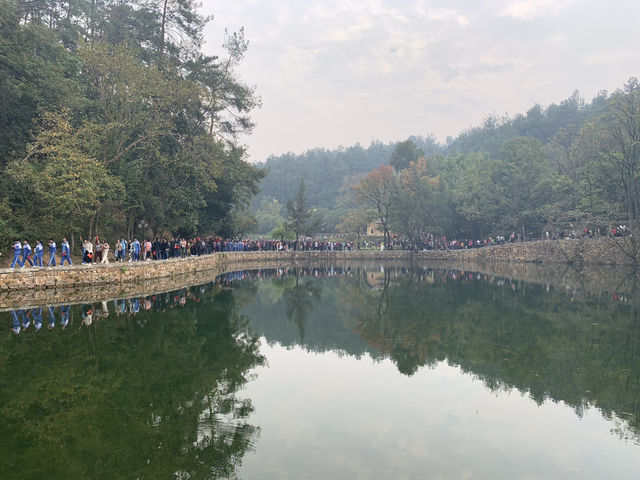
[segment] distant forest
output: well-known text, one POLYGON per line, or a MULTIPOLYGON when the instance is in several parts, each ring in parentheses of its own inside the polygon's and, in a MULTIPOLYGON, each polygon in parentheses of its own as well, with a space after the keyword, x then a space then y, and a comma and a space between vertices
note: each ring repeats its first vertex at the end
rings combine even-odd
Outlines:
POLYGON ((295 196, 302 179, 310 208, 321 231, 357 234, 369 221, 376 221, 388 234, 391 230, 415 241, 428 234, 480 239, 514 232, 525 238, 538 237, 546 230, 590 229, 603 231, 620 222, 633 229, 640 197, 640 87, 636 78, 631 78, 624 86, 612 93, 602 91, 588 103, 576 92, 561 102, 547 106, 536 105, 526 112, 512 117, 491 115, 479 126, 473 127, 441 144, 431 136, 412 136, 401 142, 386 144, 375 142, 367 147, 358 145, 334 150, 314 149, 299 155, 287 154, 270 158, 260 165, 266 173, 260 192, 253 200, 252 209, 256 216, 259 232, 265 234, 280 225, 288 226, 287 203, 295 196))

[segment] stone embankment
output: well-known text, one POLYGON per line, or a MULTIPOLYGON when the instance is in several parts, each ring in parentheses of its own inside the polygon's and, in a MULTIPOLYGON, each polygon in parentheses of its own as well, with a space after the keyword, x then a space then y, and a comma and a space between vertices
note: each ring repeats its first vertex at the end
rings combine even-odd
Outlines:
POLYGON ((563 281, 567 288, 600 288, 617 284, 625 277, 632 259, 624 252, 624 244, 608 238, 597 239, 529 242, 472 250, 411 252, 403 251, 302 252, 250 252, 224 253, 173 260, 96 265, 14 270, 0 269, 0 310, 27 305, 45 305, 80 302, 87 299, 110 299, 164 292, 213 281, 217 275, 234 270, 296 266, 315 266, 378 262, 391 263, 413 261, 416 265, 459 269, 542 283, 563 281))

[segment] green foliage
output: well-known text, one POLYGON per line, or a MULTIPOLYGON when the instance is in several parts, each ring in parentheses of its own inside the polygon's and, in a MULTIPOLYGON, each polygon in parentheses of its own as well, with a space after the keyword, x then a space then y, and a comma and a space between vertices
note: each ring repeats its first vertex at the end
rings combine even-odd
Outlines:
POLYGON ((383 164, 388 164, 394 146, 374 142, 366 148, 360 145, 332 150, 318 148, 310 150, 299 155, 289 153, 276 157, 271 157, 259 165, 264 169, 266 175, 261 184, 261 192, 256 197, 252 207, 255 212, 264 198, 275 198, 283 205, 296 195, 297 184, 290 179, 302 178, 305 182, 310 208, 327 208, 331 210, 341 209, 340 198, 344 188, 343 182, 347 179, 350 185, 357 183, 361 177, 383 164))
POLYGON ((260 103, 253 89, 244 85, 234 72, 248 46, 242 32, 227 34, 226 57, 206 57, 201 54, 202 32, 207 19, 197 13, 197 3, 191 0, 165 0, 160 2, 108 0, 104 2, 18 2, 0 1, 0 127, 6 134, 0 140, 0 167, 6 170, 2 181, 13 213, 8 220, 10 227, 27 234, 44 231, 49 235, 59 234, 63 229, 108 234, 115 230, 131 236, 142 223, 158 234, 194 235, 198 233, 216 233, 232 237, 237 228, 248 229, 248 223, 239 221, 263 174, 245 161, 245 150, 237 144, 237 134, 250 132, 252 124, 248 113, 260 103), (66 124, 61 138, 51 126, 52 115, 62 115, 66 124), (49 212, 43 211, 42 204, 49 202, 49 212))
POLYGON ((385 242, 389 242, 390 238, 389 225, 391 220, 392 210, 394 202, 394 195, 396 191, 396 180, 391 166, 386 165, 380 167, 372 172, 365 176, 355 188, 358 194, 357 199, 358 204, 363 208, 375 212, 375 220, 379 222, 383 229, 385 242))
POLYGON ((360 235, 365 232, 368 225, 375 217, 375 212, 370 210, 362 209, 357 209, 351 211, 344 216, 341 223, 337 227, 337 231, 348 235, 352 235, 359 239, 360 235))
POLYGON ((282 222, 271 231, 270 236, 272 239, 276 239, 282 241, 286 239, 293 239, 296 235, 294 231, 289 228, 287 222, 282 222))
POLYGON ((427 233, 478 238, 519 232, 524 237, 541 235, 544 229, 567 229, 570 223, 596 228, 619 222, 633 225, 640 199, 640 176, 637 172, 638 93, 637 80, 631 79, 624 88, 610 95, 603 91, 588 104, 575 91, 569 98, 545 108, 539 105, 513 118, 488 116, 481 126, 472 128, 441 146, 431 137, 411 137, 405 141, 385 146, 374 144, 366 150, 358 146, 334 151, 315 149, 298 156, 289 154, 267 160, 268 173, 263 183, 263 195, 269 198, 290 198, 293 194, 290 179, 292 173, 305 179, 309 194, 310 205, 328 209, 326 227, 344 228, 340 220, 359 207, 375 209, 379 223, 391 222, 393 230, 410 238, 427 233), (365 204, 362 192, 351 188, 358 185, 381 165, 392 164, 398 177, 422 156, 428 158, 429 178, 436 183, 416 194, 421 181, 405 181, 404 189, 394 187, 389 201, 365 204), (410 186, 415 192, 405 190, 410 186))
POLYGON ((30 23, 21 26, 15 2, 3 0, 0 3, 0 132, 0 169, 7 164, 13 152, 23 152, 28 142, 32 140, 33 121, 39 115, 49 111, 55 112, 66 106, 77 105, 80 100, 77 81, 78 60, 59 43, 55 33, 38 24, 30 23))
POLYGON ((580 292, 458 271, 450 272, 428 269, 408 269, 402 274, 397 270, 351 266, 349 277, 314 277, 315 294, 298 305, 295 296, 284 298, 284 291, 293 289, 296 281, 311 292, 310 279, 282 276, 270 282, 260 281, 255 301, 244 310, 253 328, 269 342, 291 347, 298 345, 311 352, 339 351, 358 358, 366 353, 373 358, 390 358, 402 374, 411 375, 421 368, 443 362, 457 366, 481 381, 492 391, 517 390, 539 403, 547 401, 564 402, 580 414, 587 405, 598 407, 607 418, 615 414, 622 421, 616 426, 636 442, 640 434, 640 365, 638 358, 640 308, 635 293, 629 295, 629 303, 621 302, 602 292, 580 292), (294 310, 288 301, 304 314, 288 317, 287 313, 294 310), (299 324, 304 324, 304 338, 300 337, 299 324))
MULTIPOLYGON (((25 158, 12 161, 7 167, 8 174, 14 183, 16 194, 25 195, 29 198, 29 213, 37 218, 51 218, 58 222, 58 228, 53 231, 61 234, 72 225, 74 218, 91 216, 96 212, 110 209, 119 206, 119 201, 124 189, 119 179, 110 175, 103 165, 85 151, 85 145, 79 141, 67 119, 68 111, 61 114, 46 114, 43 118, 43 125, 39 135, 29 147, 25 158)), ((41 236, 45 236, 49 232, 36 232, 41 236)))
POLYGON ((416 146, 414 142, 410 140, 405 140, 407 141, 397 143, 389 162, 394 168, 398 172, 408 167, 412 162, 416 163, 419 159, 424 156, 424 152, 416 146))
POLYGON ((391 227, 396 232, 402 234, 416 247, 422 237, 429 233, 442 233, 446 224, 447 219, 451 217, 450 206, 445 190, 442 186, 439 179, 430 175, 427 160, 423 157, 415 161, 411 161, 407 167, 400 172, 394 193, 391 211, 391 227))
POLYGON ((305 192, 305 184, 303 178, 300 181, 298 192, 294 200, 288 200, 286 207, 286 224, 285 228, 294 232, 296 241, 298 241, 300 235, 313 235, 320 228, 322 220, 319 216, 314 216, 312 211, 308 208, 308 203, 305 192))
POLYGON ((256 213, 257 224, 256 231, 259 233, 266 233, 271 231, 284 221, 282 214, 282 206, 278 200, 274 198, 270 199, 264 198, 260 204, 260 208, 256 213))
POLYGON ((70 325, 65 332, 59 328, 46 332, 26 332, 18 337, 4 336, 1 340, 1 407, 0 444, 6 451, 0 463, 0 474, 3 479, 26 478, 139 478, 173 478, 178 471, 185 477, 196 479, 232 478, 259 431, 248 420, 253 408, 250 401, 238 394, 248 379, 249 370, 264 363, 258 351, 258 339, 247 331, 246 322, 238 313, 238 298, 233 298, 229 292, 214 290, 202 295, 199 288, 174 294, 185 297, 186 305, 180 308, 158 295, 155 306, 164 306, 163 311, 141 311, 136 316, 115 314, 112 308, 108 319, 100 319, 94 313, 94 324, 87 328, 81 327, 80 308, 72 307, 70 325), (8 375, 23 368, 29 363, 29 375, 8 375))

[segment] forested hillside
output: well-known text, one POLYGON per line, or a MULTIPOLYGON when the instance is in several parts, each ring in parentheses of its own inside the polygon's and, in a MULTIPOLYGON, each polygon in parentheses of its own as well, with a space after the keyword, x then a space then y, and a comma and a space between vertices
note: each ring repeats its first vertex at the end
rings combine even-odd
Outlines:
POLYGON ((528 112, 511 117, 491 115, 479 126, 471 128, 439 145, 431 136, 414 136, 403 142, 381 146, 374 144, 368 149, 357 147, 336 151, 316 150, 300 155, 287 155, 269 159, 263 166, 267 173, 259 203, 253 203, 260 227, 272 226, 287 215, 279 208, 294 196, 298 178, 304 178, 310 207, 324 213, 324 231, 358 232, 371 220, 377 221, 384 230, 400 233, 418 243, 428 235, 482 238, 515 232, 523 237, 540 236, 544 230, 599 228, 603 231, 620 222, 631 225, 636 221, 640 189, 640 88, 636 79, 632 77, 624 87, 612 93, 601 92, 588 103, 576 92, 561 102, 544 107, 535 104, 528 112))
POLYGON ((236 140, 239 134, 251 132, 253 125, 248 113, 261 102, 253 90, 236 75, 236 68, 248 46, 242 32, 229 32, 218 57, 204 55, 202 31, 209 19, 198 14, 198 3, 193 0, 106 0, 96 1, 74 0, 0 0, 0 166, 2 170, 0 202, 0 242, 15 234, 27 238, 103 234, 147 235, 160 234, 192 235, 209 231, 231 236, 245 221, 245 208, 262 174, 245 161, 245 153, 236 140))

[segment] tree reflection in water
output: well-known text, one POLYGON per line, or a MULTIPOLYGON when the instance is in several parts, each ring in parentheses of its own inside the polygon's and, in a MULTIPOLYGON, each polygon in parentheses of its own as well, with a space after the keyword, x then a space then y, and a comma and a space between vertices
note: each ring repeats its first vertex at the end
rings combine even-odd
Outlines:
POLYGON ((493 391, 516 389, 530 395, 538 404, 548 400, 567 402, 579 416, 587 406, 596 406, 609 418, 617 422, 616 434, 639 441, 640 423, 640 299, 637 282, 627 282, 631 287, 624 292, 592 292, 564 289, 457 270, 385 268, 375 266, 370 268, 346 269, 329 274, 327 270, 297 272, 309 274, 321 292, 322 303, 308 304, 305 310, 306 332, 303 340, 291 333, 288 323, 280 320, 288 307, 286 297, 276 300, 272 284, 261 282, 255 303, 244 310, 250 318, 252 324, 268 341, 288 346, 298 344, 315 351, 338 350, 357 356, 367 353, 375 358, 387 356, 393 360, 400 372, 410 376, 420 368, 445 361, 480 379, 493 391))
POLYGON ((29 327, 19 335, 11 334, 0 339, 0 406, 3 420, 0 424, 0 442, 3 452, 0 462, 0 478, 176 478, 205 479, 233 477, 244 454, 251 449, 260 429, 248 422, 252 409, 251 400, 239 398, 236 393, 247 381, 249 370, 263 363, 257 338, 247 331, 247 318, 238 315, 238 297, 218 286, 194 289, 140 299, 117 302, 105 311, 100 304, 71 307, 71 327, 64 330, 56 322, 67 307, 51 309, 54 317, 52 330, 38 331, 29 327), (152 302, 155 310, 138 310, 145 301, 152 302))
POLYGON ((0 337, 0 445, 4 451, 0 461, 1 478, 231 478, 259 435, 259 427, 251 424, 252 402, 237 395, 257 366, 263 365, 258 338, 285 346, 301 345, 312 352, 335 351, 358 357, 390 358, 405 376, 444 361, 482 380, 488 389, 526 391, 538 404, 548 400, 570 404, 579 416, 589 406, 595 406, 614 422, 614 433, 638 442, 640 429, 640 297, 637 284, 623 292, 589 292, 560 289, 465 271, 385 267, 378 265, 367 268, 304 268, 238 272, 222 276, 215 284, 159 295, 74 306, 28 309, 2 314, 12 331, 0 337))

